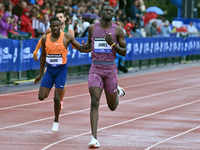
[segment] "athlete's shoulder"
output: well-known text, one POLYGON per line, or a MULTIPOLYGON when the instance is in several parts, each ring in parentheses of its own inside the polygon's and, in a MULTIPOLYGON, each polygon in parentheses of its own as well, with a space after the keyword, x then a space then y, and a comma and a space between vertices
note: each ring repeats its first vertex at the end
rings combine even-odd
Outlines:
POLYGON ((63 32, 64 33, 64 37, 69 38, 73 38, 73 35, 72 34, 63 32))
POLYGON ((46 41, 47 37, 47 36, 48 35, 44 35, 42 38, 41 42, 42 42, 43 45, 46 41))
POLYGON ((48 28, 45 33, 46 36, 48 34, 51 33, 51 29, 49 28, 48 28))

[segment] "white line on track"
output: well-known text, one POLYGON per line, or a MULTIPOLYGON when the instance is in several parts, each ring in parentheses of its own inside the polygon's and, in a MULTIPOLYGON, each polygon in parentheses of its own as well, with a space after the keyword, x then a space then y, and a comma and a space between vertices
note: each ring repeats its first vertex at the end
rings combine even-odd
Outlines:
MULTIPOLYGON (((165 82, 176 80, 181 79, 185 79, 185 78, 198 76, 200 75, 194 74, 192 75, 184 76, 173 78, 167 79, 156 81, 154 81, 142 84, 135 85, 129 86, 125 86, 122 88, 130 88, 142 86, 146 86, 147 85, 160 83, 165 82)), ((43 101, 41 101, 30 103, 18 105, 8 107, 0 108, 0 111, 3 110, 11 109, 14 108, 27 106, 32 105, 43 103, 52 102, 52 99, 46 99, 43 101)), ((89 93, 84 93, 86 94, 82 94, 73 96, 64 97, 63 99, 66 99, 78 97, 89 95, 89 93)), ((29 91, 24 91, 26 92, 22 92, 12 93, 13 94, 18 94, 27 92, 31 92, 29 91)), ((1 95, 0 96, 7 96, 10 94, 3 94, 1 95)), ((78 85, 80 84, 75 84, 78 85)), ((84 84, 83 82, 82 84, 84 84)), ((32 89, 31 91, 33 91, 32 89)))
POLYGON ((180 133, 176 135, 166 139, 156 143, 155 144, 150 146, 151 147, 149 147, 144 150, 149 150, 157 146, 158 145, 173 139, 177 137, 181 136, 190 132, 200 128, 200 126, 196 126, 198 127, 195 127, 184 132, 180 133))
MULTIPOLYGON (((98 129, 98 131, 104 130, 110 128, 121 125, 132 122, 136 120, 142 119, 148 117, 161 113, 165 112, 179 108, 193 104, 200 102, 200 100, 195 100, 195 101, 187 103, 173 107, 165 109, 152 113, 142 116, 128 120, 121 122, 111 125, 101 128, 98 129)), ((83 136, 84 135, 90 134, 92 132, 86 132, 84 133, 83 133, 73 136, 60 140, 48 145, 45 147, 40 150, 45 150, 55 145, 68 140, 83 136)), ((189 132, 184 132, 181 134, 179 134, 179 136, 185 134, 189 132)), ((190 130, 198 129, 197 128, 197 127, 193 129, 190 130)), ((165 142, 164 140, 163 142, 165 142)))
MULTIPOLYGON (((52 99, 46 99, 43 101, 41 101, 30 103, 18 105, 8 107, 0 108, 0 111, 3 110, 11 109, 14 108, 27 106, 32 105, 44 103, 51 102, 54 100, 52 99)), ((81 94, 73 96, 69 96, 62 99, 68 99, 78 97, 89 95, 89 93, 84 93, 86 94, 81 94)))
MULTIPOLYGON (((193 88, 199 86, 200 86, 200 84, 196 84, 198 85, 189 86, 173 90, 162 92, 154 94, 153 94, 146 96, 136 98, 122 101, 121 100, 120 104, 122 103, 126 103, 132 101, 136 101, 142 99, 148 98, 160 95, 167 94, 174 92, 175 92, 188 89, 193 88)), ((6 129, 20 126, 29 124, 42 121, 54 118, 54 116, 46 118, 45 118, 32 121, 23 123, 10 126, 0 128, 0 130, 2 130, 6 129)), ((90 110, 90 108, 86 108, 88 109, 83 109, 78 111, 70 112, 72 113, 61 114, 60 117, 69 115, 78 113, 90 110)), ((106 105, 102 105, 99 107, 105 107, 108 105, 104 104, 106 105)))
MULTIPOLYGON (((169 71, 154 72, 155 73, 142 74, 135 76, 137 75, 133 76, 121 77, 118 79, 126 79, 130 78, 143 76, 148 75, 152 75, 159 74, 164 72, 179 71, 177 70, 167 70, 169 71)), ((19 94, 24 93, 35 92, 39 90, 37 89, 33 89, 35 90, 31 90, 16 92, 7 93, 3 94, 0 94, 0 98, 2 96, 7 96, 15 94, 19 94)), ((67 85, 64 86, 67 87, 68 87, 80 85, 89 84, 86 82, 82 82, 84 83, 79 83, 67 85)), ((200 75, 197 74, 193 74, 191 75, 178 77, 174 79, 179 79, 187 77, 198 76, 200 75)), ((173 77, 172 79, 168 79, 170 80, 174 80, 173 77)), ((52 90, 54 88, 53 86, 52 90)), ((186 69, 188 68, 183 68, 186 69)))
MULTIPOLYGON (((30 90, 17 92, 13 92, 4 94, 0 94, 0 96, 8 96, 16 94, 20 94, 24 93, 35 92, 40 91, 37 89, 33 89, 35 90, 30 90)), ((86 82, 82 83, 80 83, 68 85, 65 85, 66 88, 69 87, 75 86, 80 85, 78 86, 83 85, 88 83, 86 82)), ((56 87, 51 88, 53 89, 56 87)))

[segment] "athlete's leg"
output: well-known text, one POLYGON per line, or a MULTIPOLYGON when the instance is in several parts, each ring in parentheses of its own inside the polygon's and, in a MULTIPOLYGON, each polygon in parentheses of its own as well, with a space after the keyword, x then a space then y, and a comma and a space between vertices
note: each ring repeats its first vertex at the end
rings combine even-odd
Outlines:
POLYGON ((38 95, 38 99, 42 101, 43 100, 48 97, 49 93, 51 89, 49 88, 40 86, 39 92, 38 95))
POLYGON ((106 74, 105 72, 104 83, 104 89, 105 93, 108 106, 110 110, 114 111, 117 107, 119 103, 118 88, 117 89, 118 85, 117 87, 118 82, 117 77, 117 66, 115 65, 111 65, 109 66, 108 67, 109 70, 106 74))
POLYGON ((63 98, 65 94, 65 86, 61 94, 60 100, 61 106, 61 111, 63 108, 63 103, 64 105, 63 98))
POLYGON ((101 88, 95 87, 90 87, 89 90, 91 98, 91 102, 90 117, 91 128, 92 134, 95 139, 97 139, 97 126, 99 117, 99 113, 98 111, 100 98, 103 90, 101 88))
POLYGON ((59 122, 59 115, 61 106, 60 101, 61 94, 63 90, 64 89, 59 88, 55 88, 54 99, 54 111, 55 117, 54 122, 59 122))
POLYGON ((54 100, 54 104, 55 118, 55 122, 58 122, 58 119, 61 107, 60 101, 64 88, 66 80, 67 72, 66 74, 66 69, 67 69, 66 65, 64 65, 57 68, 58 71, 55 79, 55 87, 56 91, 55 89, 54 100))
POLYGON ((54 83, 52 75, 48 72, 46 73, 47 66, 46 68, 45 66, 45 73, 43 78, 41 84, 38 95, 38 99, 41 100, 43 100, 48 97, 50 91, 54 83))
POLYGON ((119 103, 119 98, 118 93, 109 93, 105 92, 107 103, 110 110, 114 111, 117 107, 119 103))

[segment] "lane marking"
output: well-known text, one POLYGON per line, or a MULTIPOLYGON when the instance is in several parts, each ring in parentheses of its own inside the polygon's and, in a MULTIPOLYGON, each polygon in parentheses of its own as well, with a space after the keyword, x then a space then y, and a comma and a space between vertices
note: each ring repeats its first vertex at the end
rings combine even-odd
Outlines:
MULTIPOLYGON (((39 88, 36 88, 38 89, 24 91, 14 92, 7 93, 3 94, 0 94, 0 96, 8 96, 16 94, 19 94, 33 92, 38 92, 39 90, 39 88)), ((75 86, 79 85, 77 86, 83 85, 88 83, 86 82, 82 83, 79 83, 75 84, 65 85, 65 87, 70 87, 75 86)), ((51 88, 54 89, 55 89, 55 87, 51 88)))
MULTIPOLYGON (((14 108, 27 106, 31 105, 40 104, 42 103, 53 102, 53 99, 50 99, 48 98, 43 101, 39 101, 38 99, 38 102, 29 103, 25 104, 17 105, 8 107, 0 108, 0 111, 3 110, 11 109, 14 108)), ((73 96, 69 96, 62 99, 69 99, 83 96, 89 95, 89 93, 85 93, 87 94, 81 94, 73 96)))
POLYGON ((195 127, 184 132, 178 134, 166 139, 156 143, 145 149, 145 150, 149 150, 157 146, 158 145, 173 139, 177 137, 181 136, 190 132, 200 128, 200 126, 196 126, 198 127, 195 127))
MULTIPOLYGON (((193 69, 197 68, 200 68, 197 66, 192 66, 194 67, 186 68, 176 69, 172 70, 162 71, 150 73, 142 74, 132 75, 124 77, 119 77, 119 79, 126 79, 134 77, 148 76, 150 75, 161 74, 167 72, 172 72, 176 71, 180 72, 181 71, 186 71, 184 70, 195 68, 193 69)), ((38 91, 38 89, 34 89, 34 90, 21 91, 17 92, 9 92, 11 93, 0 94, 0 96, 6 96, 16 94, 18 94, 32 92, 38 91)), ((74 83, 76 84, 65 85, 65 87, 69 87, 73 86, 80 85, 88 84, 88 82, 85 82, 81 83, 74 83)), ((193 76, 199 76, 197 75, 190 75, 193 76)), ((56 87, 51 88, 53 89, 56 87)), ((199 69, 195 69, 197 70, 199 69)))
MULTIPOLYGON (((171 81, 179 79, 184 79, 188 77, 200 76, 198 75, 191 75, 187 76, 183 76, 169 79, 166 79, 158 81, 154 81, 142 84, 135 85, 129 86, 125 86, 122 88, 130 88, 144 86, 154 84, 165 82, 171 81)), ((0 108, 0 111, 3 110, 11 109, 14 108, 27 106, 32 105, 43 103, 51 102, 54 100, 50 99, 47 98, 46 100, 42 101, 41 101, 30 103, 18 105, 8 107, 0 108)), ((62 99, 67 99, 79 97, 89 95, 89 93, 87 93, 83 94, 77 95, 65 97, 62 99)), ((79 85, 78 83, 77 85, 79 85)))
MULTIPOLYGON (((159 93, 153 94, 146 96, 136 98, 123 101, 120 102, 120 104, 122 103, 126 103, 131 101, 135 101, 143 99, 152 97, 156 96, 170 93, 179 91, 195 87, 200 86, 200 84, 196 84, 198 85, 195 85, 188 87, 189 86, 173 90, 163 92, 159 93)), ((50 117, 49 117, 41 119, 36 120, 23 123, 9 126, 0 128, 0 130, 2 130, 11 128, 20 126, 29 124, 42 121, 54 118, 54 116, 50 117)), ((90 108, 86 108, 88 109, 77 110, 79 111, 74 111, 69 113, 63 114, 60 115, 60 117, 69 115, 78 113, 90 110, 90 108)), ((106 103, 105 105, 101 105, 100 107, 106 107, 107 105, 106 103)))
MULTIPOLYGON (((111 125, 101 128, 100 128, 96 131, 101 131, 106 129, 114 127, 128 123, 141 119, 155 115, 161 113, 172 110, 186 106, 200 102, 200 98, 199 100, 196 100, 192 102, 187 103, 173 107, 165 109, 152 113, 142 116, 128 120, 121 122, 111 125)), ((83 136, 84 135, 90 134, 92 132, 86 132, 84 133, 83 133, 73 136, 60 140, 48 145, 45 147, 40 150, 45 150, 55 145, 68 140, 83 136)), ((196 126, 195 130, 197 128, 196 126)))

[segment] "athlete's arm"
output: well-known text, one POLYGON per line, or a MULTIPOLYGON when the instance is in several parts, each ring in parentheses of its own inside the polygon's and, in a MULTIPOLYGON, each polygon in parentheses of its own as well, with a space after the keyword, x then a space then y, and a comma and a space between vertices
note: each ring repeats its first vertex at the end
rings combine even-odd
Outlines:
MULTIPOLYGON (((68 33, 72 35, 74 38, 75 35, 73 30, 69 28, 68 29, 68 33)), ((72 44, 71 45, 73 49, 76 49, 72 44)))
POLYGON ((46 36, 44 36, 41 41, 42 45, 42 53, 40 59, 40 69, 39 74, 36 78, 34 82, 35 84, 40 81, 44 68, 46 60, 46 53, 45 48, 46 36))
POLYGON ((74 31, 72 29, 68 28, 68 33, 72 35, 74 38, 74 31))
POLYGON ((124 33, 121 27, 117 26, 115 31, 115 35, 118 43, 119 43, 119 45, 116 43, 114 41, 110 33, 105 33, 105 39, 108 44, 113 47, 118 54, 122 56, 125 56, 126 54, 126 43, 124 33))
POLYGON ((94 24, 93 24, 89 26, 88 29, 88 39, 85 45, 84 45, 83 41, 81 47, 80 46, 80 50, 86 52, 90 52, 91 50, 91 39, 93 32, 94 28, 94 24))
POLYGON ((126 47, 126 43, 125 39, 124 32, 121 27, 117 26, 116 31, 117 42, 120 44, 118 46, 117 43, 113 46, 113 47, 117 53, 121 55, 121 56, 125 56, 126 54, 126 50, 127 52, 126 47))
POLYGON ((41 48, 42 44, 41 40, 42 40, 43 37, 51 32, 51 30, 52 29, 48 28, 45 33, 40 39, 37 44, 35 49, 33 53, 33 57, 36 62, 38 60, 37 55, 38 50, 41 48))
POLYGON ((66 41, 69 40, 69 42, 73 45, 74 49, 76 49, 81 52, 86 52, 84 53, 90 52, 90 50, 84 51, 82 51, 80 43, 75 40, 75 39, 71 34, 67 33, 65 35, 64 44, 67 49, 69 43, 66 41))

